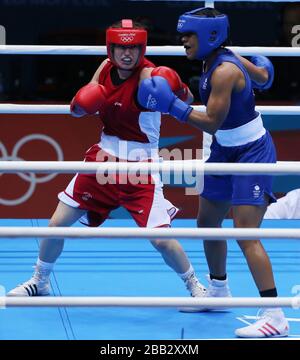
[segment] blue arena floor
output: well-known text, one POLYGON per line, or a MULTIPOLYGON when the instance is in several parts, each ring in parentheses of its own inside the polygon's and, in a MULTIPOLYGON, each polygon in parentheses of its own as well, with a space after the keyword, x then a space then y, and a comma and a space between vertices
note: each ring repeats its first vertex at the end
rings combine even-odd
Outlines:
MULTIPOLYGON (((18 308, 0 309, 0 340, 15 339, 43 339, 72 340, 76 339, 131 340, 214 339, 227 339, 234 338, 234 330, 254 321, 258 309, 231 309, 225 312, 213 312, 188 314, 179 312, 173 308, 115 308, 18 308)), ((181 280, 164 263, 161 257, 146 240, 116 240, 103 239, 99 240, 66 240, 65 250, 56 265, 54 273, 51 277, 52 295, 59 296, 188 296, 187 292, 181 280)), ((17 284, 26 280, 31 276, 38 251, 38 239, 2 239, 0 253, 0 283, 7 291, 17 284)), ((264 244, 272 260, 279 296, 293 296, 300 294, 300 242, 293 240, 267 240, 264 244), (293 286, 296 294, 292 293, 293 286)), ((233 296, 259 296, 243 256, 235 241, 229 241, 228 268, 230 286, 233 296)), ((201 241, 189 240, 181 241, 201 281, 206 284, 205 276, 207 269, 201 241)), ((286 314, 290 322, 290 339, 300 338, 300 310, 286 309, 286 314)), ((46 226, 49 221, 32 219, 20 220, 8 220, 2 219, 0 226, 46 226)), ((277 227, 300 228, 300 221, 292 220, 279 221, 269 220, 264 222, 263 227, 277 227)), ((104 226, 135 226, 132 220, 108 220, 104 226)), ((173 227, 196 227, 195 220, 176 220, 173 227)), ((229 219, 224 226, 231 226, 229 219)))

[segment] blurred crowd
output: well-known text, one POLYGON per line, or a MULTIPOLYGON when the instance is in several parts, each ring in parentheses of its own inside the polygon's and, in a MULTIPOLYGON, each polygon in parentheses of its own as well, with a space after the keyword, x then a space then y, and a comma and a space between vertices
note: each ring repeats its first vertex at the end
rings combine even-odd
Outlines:
MULTIPOLYGON (((5 27, 7 44, 54 45, 105 45, 105 29, 107 22, 114 21, 126 16, 133 17, 147 26, 149 30, 149 45, 180 45, 179 38, 176 32, 176 23, 178 14, 185 10, 200 5, 193 2, 147 2, 113 1, 104 3, 95 1, 93 6, 77 6, 71 13, 65 3, 61 7, 23 6, 22 11, 16 13, 12 6, 2 9, 3 17, 0 25, 5 27), (161 16, 157 16, 157 12, 169 14, 163 21, 161 16), (47 19, 44 17, 47 11, 47 19), (11 17, 16 19, 10 21, 11 17)), ((5 55, 0 58, 0 102, 11 102, 69 102, 75 90, 90 80, 94 68, 103 60, 97 56, 53 56, 5 55)), ((300 46, 300 3, 222 3, 222 7, 216 2, 216 7, 229 14, 232 28, 231 46, 300 46)), ((272 60, 275 66, 276 74, 273 87, 267 92, 257 94, 257 101, 263 103, 300 104, 299 81, 299 57, 274 57, 272 60)), ((192 64, 183 57, 177 56, 151 56, 151 60, 156 64, 171 66, 177 70, 188 84, 197 98, 198 79, 202 70, 198 64, 192 64)))

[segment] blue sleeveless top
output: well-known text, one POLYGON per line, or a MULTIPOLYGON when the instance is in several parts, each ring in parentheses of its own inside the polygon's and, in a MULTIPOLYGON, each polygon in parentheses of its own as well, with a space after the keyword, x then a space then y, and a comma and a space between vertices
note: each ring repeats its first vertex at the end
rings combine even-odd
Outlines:
POLYGON ((258 114, 255 110, 254 92, 253 93, 251 80, 247 71, 239 59, 228 49, 220 49, 216 57, 208 70, 201 75, 199 86, 199 91, 202 102, 207 105, 211 90, 210 78, 213 72, 218 66, 224 62, 229 62, 234 64, 243 72, 245 79, 245 86, 243 90, 239 92, 233 91, 231 95, 231 105, 227 116, 219 129, 222 130, 232 129, 243 125, 249 122, 258 116, 258 114))

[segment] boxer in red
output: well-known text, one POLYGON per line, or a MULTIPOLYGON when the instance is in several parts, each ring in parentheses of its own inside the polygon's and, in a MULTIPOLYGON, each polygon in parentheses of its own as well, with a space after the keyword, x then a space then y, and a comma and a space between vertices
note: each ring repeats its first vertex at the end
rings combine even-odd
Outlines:
MULTIPOLYGON (((158 157, 158 146, 160 131, 161 113, 150 111, 140 106, 136 99, 140 82, 153 76, 160 76, 165 78, 174 92, 185 102, 190 103, 193 99, 192 94, 174 70, 166 67, 157 67, 144 57, 147 41, 147 30, 128 19, 117 23, 107 29, 106 36, 108 59, 104 60, 95 73, 90 83, 79 90, 72 100, 70 108, 73 116, 78 117, 98 112, 104 126, 100 142, 92 146, 85 154, 85 161, 156 161, 158 157)), ((105 179, 99 174, 76 174, 64 191, 58 195, 59 203, 50 221, 49 226, 70 226, 78 220, 89 226, 100 226, 109 215, 110 211, 121 206, 127 209, 139 227, 169 227, 178 210, 175 206, 165 199, 159 174, 147 175, 142 183, 133 183, 127 175, 116 175, 105 179)), ((8 296, 35 296, 48 295, 50 286, 49 277, 55 262, 63 250, 64 240, 43 239, 34 274, 31 279, 10 291, 8 296)), ((204 296, 205 290, 196 277, 194 270, 180 244, 175 240, 157 240, 151 241, 154 247, 160 252, 166 263, 181 277, 192 296, 204 296)))

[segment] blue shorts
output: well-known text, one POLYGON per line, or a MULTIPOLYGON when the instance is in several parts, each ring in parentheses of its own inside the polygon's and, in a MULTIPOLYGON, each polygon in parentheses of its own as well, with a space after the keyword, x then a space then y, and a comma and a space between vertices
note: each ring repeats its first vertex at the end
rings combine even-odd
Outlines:
MULTIPOLYGON (((216 201, 231 201, 232 205, 265 205, 265 195, 268 195, 270 203, 277 201, 272 191, 273 176, 263 175, 204 175, 204 188, 201 196, 209 200, 216 201)), ((260 139, 241 146, 227 147, 219 145, 214 137, 212 144, 210 156, 206 162, 250 163, 276 163, 276 151, 271 136, 268 131, 260 139)))

